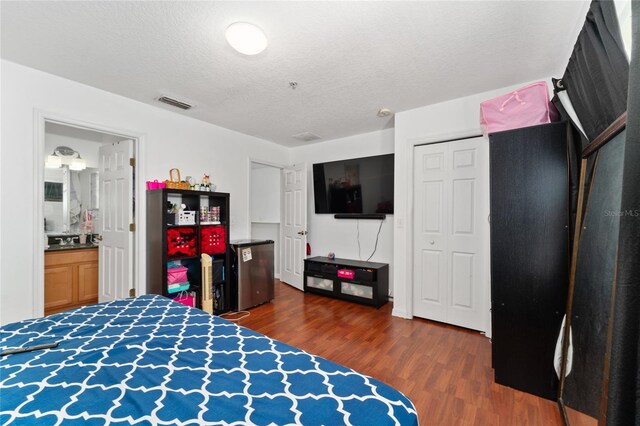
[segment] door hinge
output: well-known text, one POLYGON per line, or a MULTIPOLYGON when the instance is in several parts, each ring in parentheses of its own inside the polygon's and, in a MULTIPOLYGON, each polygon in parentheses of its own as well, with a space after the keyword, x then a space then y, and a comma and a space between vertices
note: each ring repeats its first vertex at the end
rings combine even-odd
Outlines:
POLYGON ((129 226, 130 233, 131 232, 135 232, 136 230, 136 225, 135 223, 131 223, 129 226))
POLYGON ((136 167, 136 159, 131 157, 129 162, 131 167, 136 167))
POLYGON ((134 297, 136 296, 136 292, 135 288, 131 288, 130 290, 129 288, 129 297, 134 297))

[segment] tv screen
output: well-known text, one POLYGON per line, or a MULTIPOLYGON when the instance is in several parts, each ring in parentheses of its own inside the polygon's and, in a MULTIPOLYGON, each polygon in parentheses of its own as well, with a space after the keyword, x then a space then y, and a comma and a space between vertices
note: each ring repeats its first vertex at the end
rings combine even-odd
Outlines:
POLYGON ((315 212, 320 214, 324 213, 333 214, 393 214, 394 182, 394 154, 376 156, 313 164, 313 177, 315 205, 315 212))

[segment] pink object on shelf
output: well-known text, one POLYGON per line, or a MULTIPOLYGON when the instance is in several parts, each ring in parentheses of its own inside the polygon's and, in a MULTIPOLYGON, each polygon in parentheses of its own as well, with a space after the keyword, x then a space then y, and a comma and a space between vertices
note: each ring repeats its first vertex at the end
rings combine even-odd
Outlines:
POLYGON ((490 133, 558 121, 559 115, 555 107, 550 101, 546 81, 533 83, 501 96, 480 103, 480 122, 483 133, 486 137, 490 133))
POLYGON ((174 268, 167 268, 167 284, 171 284, 182 283, 187 281, 187 273, 188 269, 185 267, 178 267, 174 268))
POLYGON ((190 292, 181 292, 177 297, 173 298, 173 300, 184 305, 192 307, 195 307, 195 299, 194 294, 196 293, 190 292))
POLYGON ((165 186, 166 186, 164 182, 160 182, 157 180, 153 180, 155 181, 147 181, 146 184, 148 190, 153 190, 165 188, 165 186))
POLYGON ((349 279, 353 279, 355 275, 355 271, 346 269, 338 269, 337 274, 338 277, 343 278, 349 279))

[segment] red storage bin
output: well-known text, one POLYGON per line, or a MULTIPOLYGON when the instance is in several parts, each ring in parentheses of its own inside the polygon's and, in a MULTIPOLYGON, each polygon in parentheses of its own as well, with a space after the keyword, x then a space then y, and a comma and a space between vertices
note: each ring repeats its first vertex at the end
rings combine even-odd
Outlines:
POLYGON ((194 228, 186 227, 182 227, 178 228, 172 228, 167 230, 167 257, 170 259, 174 259, 186 257, 193 257, 197 255, 196 233, 194 228))
POLYGON ((201 253, 205 253, 210 255, 226 253, 226 234, 225 227, 220 225, 215 225, 213 226, 206 226, 201 228, 200 242, 201 248, 201 253))

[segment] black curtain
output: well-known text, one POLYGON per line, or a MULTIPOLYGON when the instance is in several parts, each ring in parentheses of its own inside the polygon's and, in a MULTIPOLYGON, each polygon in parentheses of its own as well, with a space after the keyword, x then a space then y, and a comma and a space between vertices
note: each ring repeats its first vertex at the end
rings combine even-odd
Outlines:
POLYGON ((569 228, 569 247, 573 247, 573 241, 575 230, 575 223, 577 215, 577 205, 579 186, 580 158, 580 154, 583 148, 588 142, 578 128, 559 98, 558 93, 565 90, 562 80, 558 79, 552 78, 552 82, 554 87, 554 95, 551 101, 555 106, 559 113, 563 121, 567 121, 567 151, 568 169, 570 221, 569 228))
POLYGON ((579 35, 561 83, 567 92, 587 137, 590 142, 599 135, 627 109, 627 91, 629 66, 625 52, 613 1, 601 1, 595 0, 591 4, 584 26, 579 35))
POLYGON ((640 2, 635 1, 632 6, 633 20, 633 39, 634 53, 631 59, 626 140, 622 192, 622 199, 615 296, 607 418, 607 425, 640 425, 640 242, 640 59, 637 54, 640 50, 640 2))

